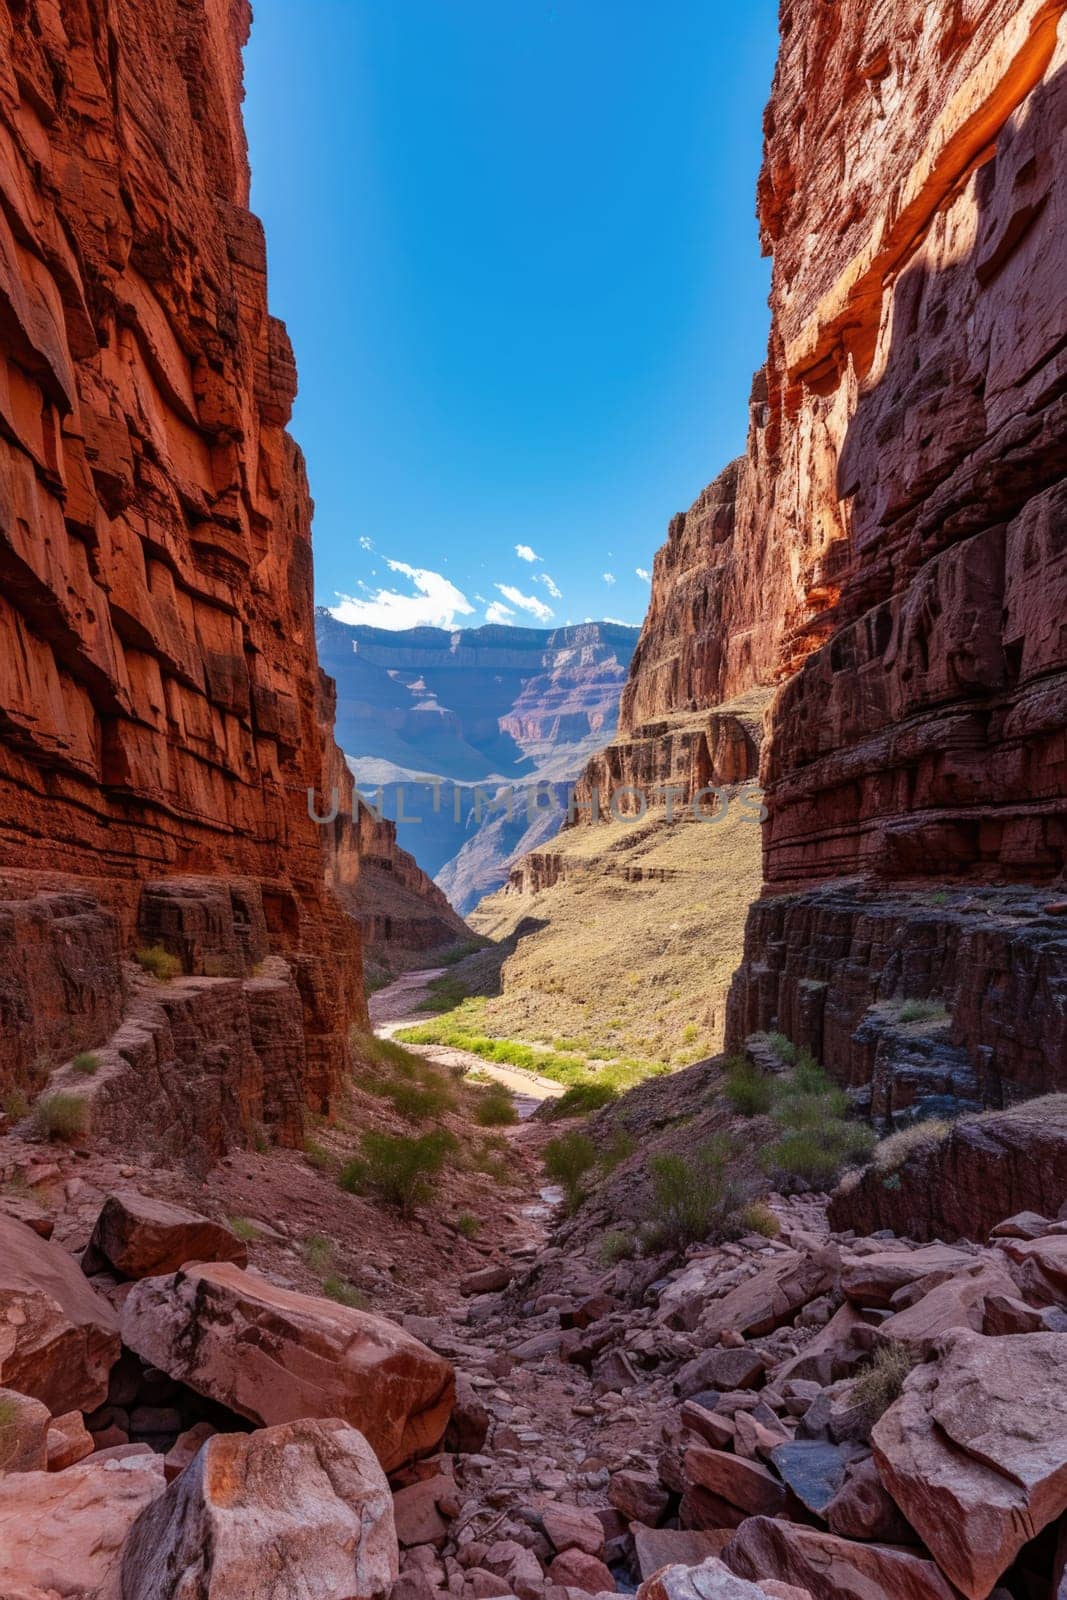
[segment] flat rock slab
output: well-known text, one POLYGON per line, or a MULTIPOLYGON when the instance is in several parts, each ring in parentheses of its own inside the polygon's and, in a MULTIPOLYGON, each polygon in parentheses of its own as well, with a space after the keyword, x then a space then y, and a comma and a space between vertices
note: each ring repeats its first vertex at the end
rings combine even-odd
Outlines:
POLYGON ((635 1523, 631 1529, 638 1567, 642 1580, 646 1580, 666 1566, 677 1565, 687 1568, 696 1567, 709 1558, 718 1556, 722 1549, 732 1536, 733 1530, 725 1529, 714 1531, 648 1528, 635 1523))
POLYGON ((844 1258, 841 1275, 841 1287, 847 1298, 855 1304, 876 1308, 889 1308, 893 1297, 901 1288, 934 1274, 952 1275, 978 1270, 983 1259, 977 1254, 946 1245, 932 1244, 915 1250, 900 1249, 844 1258))
POLYGON ((990 1338, 969 1331, 958 1333, 940 1359, 917 1368, 906 1381, 903 1395, 876 1424, 871 1437, 876 1459, 884 1484, 950 1579, 969 1600, 984 1600, 1024 1544, 1067 1509, 1067 1334, 1042 1333, 990 1338))
POLYGON ((684 1459, 685 1473, 688 1481, 744 1511, 754 1514, 774 1515, 784 1510, 786 1497, 781 1481, 765 1467, 746 1458, 700 1446, 695 1446, 686 1451, 684 1459))
POLYGON ((844 1483, 851 1454, 847 1449, 839 1445, 818 1440, 799 1440, 783 1444, 773 1450, 770 1458, 773 1466, 786 1485, 808 1510, 821 1517, 844 1483))
POLYGON ((715 1302, 711 1302, 701 1318, 700 1328, 711 1339, 728 1330, 747 1336, 758 1336, 769 1333, 788 1322, 808 1303, 833 1287, 839 1263, 836 1247, 827 1247, 811 1254, 790 1251, 715 1302))
POLYGON ((187 1263, 197 1261, 228 1261, 247 1266, 247 1247, 230 1229, 215 1221, 157 1199, 131 1191, 119 1191, 107 1197, 95 1225, 83 1266, 88 1271, 106 1265, 125 1278, 138 1279, 174 1272, 187 1263))
POLYGON ((772 1579, 770 1587, 739 1576, 714 1555, 695 1566, 677 1565, 669 1567, 643 1582, 637 1592, 637 1600, 812 1600, 808 1590, 786 1587, 772 1579))
POLYGON ((387 1472, 433 1450, 443 1437, 452 1407, 454 1388, 452 1366, 390 1321, 336 1303, 285 1290, 230 1263, 191 1265, 170 1276, 142 1280, 129 1292, 123 1308, 123 1341, 143 1359, 207 1397, 219 1401, 261 1427, 308 1418, 338 1418, 363 1432, 387 1472))
POLYGON ((363 1435, 337 1419, 299 1421, 245 1435, 215 1435, 161 1497, 141 1515, 129 1533, 122 1559, 122 1600, 228 1600, 246 1600, 255 1595, 329 1596, 331 1600, 368 1600, 387 1593, 398 1576, 399 1565, 391 1495, 383 1471, 363 1435))
POLYGON ((53 1415, 98 1409, 107 1398, 109 1373, 121 1353, 117 1317, 111 1306, 90 1287, 73 1256, 21 1223, 0 1215, 0 1384, 41 1400, 53 1415))

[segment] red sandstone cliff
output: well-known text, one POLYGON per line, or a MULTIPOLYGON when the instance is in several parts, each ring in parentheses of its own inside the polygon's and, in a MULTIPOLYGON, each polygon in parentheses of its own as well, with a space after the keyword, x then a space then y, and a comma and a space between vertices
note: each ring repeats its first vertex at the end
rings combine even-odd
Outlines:
POLYGON ((994 1100, 1067 1084, 1067 932, 1036 890, 1063 875, 1067 840, 1067 419, 1064 381, 1067 73, 1062 0, 945 0, 864 7, 784 0, 780 56, 767 115, 759 210, 764 247, 774 255, 768 360, 752 391, 748 448, 674 523, 656 560, 651 603, 622 702, 621 739, 590 764, 582 788, 671 781, 688 791, 743 774, 741 726, 719 753, 715 735, 759 689, 779 685, 765 724, 765 898, 753 909, 727 1030, 733 1043, 754 1027, 779 1027, 814 1049, 886 1114, 929 1093, 994 1100), (895 996, 943 998, 952 1013, 947 1038, 920 1043, 886 1036, 871 1008, 895 996))
MULTIPOLYGON (((308 492, 301 455, 285 431, 296 384, 285 328, 267 313, 263 230, 248 210, 248 172, 241 116, 241 53, 251 14, 243 0, 76 0, 59 8, 40 0, 0 0, 0 815, 1 1077, 6 1080, 107 1039, 125 1003, 119 955, 138 943, 162 942, 181 956, 187 970, 231 983, 234 1026, 255 1058, 257 997, 246 986, 267 956, 285 957, 282 1007, 295 1005, 295 1095, 324 1107, 346 1057, 348 1024, 363 1014, 358 931, 330 887, 358 871, 354 841, 319 828, 306 814, 309 787, 321 798, 344 767, 318 721, 308 492)), ((271 1120, 261 1083, 250 1112, 271 1120)))

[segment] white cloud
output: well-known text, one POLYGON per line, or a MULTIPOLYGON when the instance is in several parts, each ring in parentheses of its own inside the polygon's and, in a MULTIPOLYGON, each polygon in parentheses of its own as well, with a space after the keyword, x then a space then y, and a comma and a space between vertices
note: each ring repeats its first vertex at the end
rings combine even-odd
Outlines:
POLYGON ((329 608, 332 616, 343 623, 360 624, 395 630, 419 626, 455 627, 457 617, 472 615, 475 609, 464 594, 444 576, 431 570, 416 568, 399 561, 387 560, 388 569, 409 579, 415 592, 408 593, 382 588, 370 592, 370 598, 364 599, 338 594, 339 605, 329 608))
POLYGON ((635 570, 636 576, 644 582, 651 582, 651 576, 650 572, 642 567, 636 567, 635 570))
POLYGON ((609 624, 631 628, 638 628, 641 624, 610 616, 599 619, 609 624))
POLYGON ((360 547, 368 552, 373 549, 373 542, 368 536, 360 536, 359 541, 360 547))
POLYGON ((616 584, 616 577, 610 572, 604 572, 602 575, 603 580, 607 585, 612 586, 616 584))
POLYGON ((551 608, 535 596, 525 595, 514 586, 496 583, 495 587, 514 607, 527 612, 540 621, 548 621, 555 615, 551 608))
POLYGON ((515 549, 515 553, 521 560, 531 563, 542 560, 529 545, 523 544, 516 544, 515 549))
POLYGON ((499 601, 493 601, 486 607, 485 620, 487 624, 507 624, 508 620, 515 615, 513 610, 499 601))
POLYGON ((535 581, 540 582, 545 588, 552 598, 557 600, 562 598, 562 592, 551 577, 546 573, 535 574, 535 581))

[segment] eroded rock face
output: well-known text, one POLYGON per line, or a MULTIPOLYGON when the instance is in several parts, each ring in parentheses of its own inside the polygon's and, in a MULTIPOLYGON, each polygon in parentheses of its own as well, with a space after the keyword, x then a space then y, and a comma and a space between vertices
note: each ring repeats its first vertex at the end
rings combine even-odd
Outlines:
POLYGON ((1055 1216, 1067 1193, 1067 1099, 1041 1099, 1008 1112, 957 1121, 943 1140, 916 1151, 900 1168, 897 1182, 890 1188, 873 1168, 857 1182, 843 1187, 831 1199, 830 1216, 834 1228, 869 1233, 888 1228, 912 1239, 985 1239, 1001 1219, 1024 1209, 1055 1216))
POLYGON ((90 1287, 76 1262, 66 1251, 10 1218, 0 1217, 0 1384, 41 1400, 55 1416, 75 1410, 92 1411, 107 1398, 109 1373, 120 1354, 118 1320, 110 1305, 90 1287))
POLYGON ((364 1434, 387 1472, 431 1451, 443 1438, 453 1403, 452 1366, 390 1321, 333 1302, 284 1290, 229 1263, 190 1265, 172 1276, 144 1279, 128 1295, 122 1313, 123 1341, 145 1360, 205 1396, 224 1404, 261 1427, 312 1417, 341 1418, 364 1434))
POLYGON ((165 1493, 141 1514, 127 1538, 122 1561, 122 1600, 167 1600, 177 1592, 191 1600, 242 1600, 256 1593, 298 1594, 316 1600, 371 1600, 388 1592, 398 1575, 398 1554, 391 1498, 383 1471, 362 1434, 339 1420, 301 1420, 248 1435, 215 1435, 165 1493))
POLYGON ((247 4, 87 5, 62 12, 36 0, 0 8, 0 135, 3 139, 0 298, 5 308, 0 414, 0 897, 41 908, 0 918, 6 972, 32 965, 24 1007, 2 1008, 0 1083, 19 1081, 42 1050, 59 1059, 101 1043, 116 1022, 116 985, 95 978, 112 957, 116 933, 126 950, 138 943, 141 887, 174 874, 251 881, 262 891, 262 939, 294 964, 307 1043, 301 1097, 322 1109, 346 1061, 348 1023, 362 1015, 358 931, 325 885, 338 857, 356 849, 307 817, 307 789, 321 795, 336 759, 320 732, 311 579, 310 504, 301 456, 285 431, 296 382, 284 327, 267 314, 263 231, 248 211, 248 171, 240 116, 242 48, 250 18, 247 4), (49 948, 46 922, 78 924, 79 950, 49 948))
POLYGON ((960 1331, 937 1361, 920 1366, 906 1381, 904 1393, 877 1424, 871 1436, 877 1464, 886 1487, 952 1582, 971 1600, 984 1600, 1021 1548, 1067 1508, 1067 1334, 1044 1333, 995 1338, 960 1331))

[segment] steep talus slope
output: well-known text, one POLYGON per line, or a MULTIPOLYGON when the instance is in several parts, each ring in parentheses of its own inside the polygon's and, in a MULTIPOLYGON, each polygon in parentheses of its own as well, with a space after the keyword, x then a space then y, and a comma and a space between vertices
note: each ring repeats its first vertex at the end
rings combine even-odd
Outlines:
MULTIPOLYGON (((0 1080, 16 1082, 108 1037, 126 1002, 122 955, 137 943, 163 943, 195 974, 232 984, 232 1024, 263 1079, 264 997, 244 988, 268 955, 286 958, 275 999, 285 1014, 297 1098, 325 1107, 346 1059, 348 1023, 362 1015, 359 932, 327 884, 358 875, 355 834, 343 824, 325 831, 308 818, 307 796, 350 785, 322 714, 313 625, 309 498, 301 455, 285 430, 295 389, 294 360, 282 325, 267 314, 263 231, 247 209, 249 179, 241 118, 241 55, 251 13, 243 0, 89 0, 60 8, 37 0, 0 4, 0 325, 3 329, 0 446, 0 929, 6 957, 0 983, 0 1080)), ((271 1120, 261 1082, 243 1112, 271 1120)))

